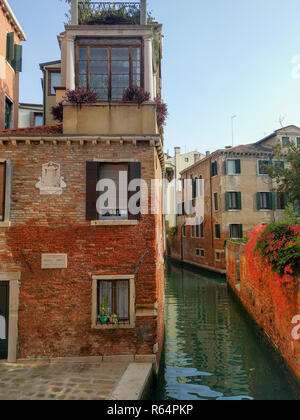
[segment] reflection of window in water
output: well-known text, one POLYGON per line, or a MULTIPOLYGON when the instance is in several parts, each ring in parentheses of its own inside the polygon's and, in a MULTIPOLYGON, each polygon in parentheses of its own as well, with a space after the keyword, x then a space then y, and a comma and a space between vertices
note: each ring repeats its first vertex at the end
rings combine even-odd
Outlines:
POLYGON ((0 338, 1 340, 5 340, 6 338, 6 321, 4 317, 0 315, 0 338))

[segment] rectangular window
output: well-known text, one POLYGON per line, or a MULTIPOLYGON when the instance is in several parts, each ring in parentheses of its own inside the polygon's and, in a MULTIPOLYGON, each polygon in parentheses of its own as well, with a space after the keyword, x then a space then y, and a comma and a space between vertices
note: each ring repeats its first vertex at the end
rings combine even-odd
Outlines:
POLYGON ((218 211, 219 210, 219 206, 218 193, 214 193, 214 203, 215 211, 218 211))
POLYGON ((216 224, 215 227, 215 237, 216 239, 220 239, 221 237, 221 226, 220 224, 216 224))
POLYGON ((282 147, 289 147, 290 143, 290 137, 285 136, 283 137, 282 138, 282 147))
POLYGON ((14 125, 14 105, 12 101, 7 97, 5 99, 5 129, 12 129, 14 125))
POLYGON ((239 192, 227 192, 226 195, 226 210, 241 210, 242 208, 242 204, 241 193, 239 192))
POLYGON ((204 258, 205 256, 205 250, 203 249, 196 249, 196 255, 202 257, 200 258, 204 258))
POLYGON ((276 160, 278 161, 273 161, 273 163, 274 167, 284 169, 285 167, 285 163, 284 161, 280 161, 276 160))
POLYGON ((141 39, 136 39, 124 44, 124 40, 117 40, 105 40, 101 46, 95 39, 93 44, 93 40, 87 40, 81 39, 77 47, 77 86, 95 90, 99 96, 99 101, 115 101, 122 100, 125 89, 131 86, 142 86, 142 58, 141 39))
POLYGON ((241 161, 238 159, 227 159, 226 162, 226 174, 229 175, 233 175, 240 174, 241 172, 241 161))
POLYGON ((278 210, 285 210, 287 203, 287 197, 285 193, 279 192, 277 193, 275 193, 276 206, 278 210))
POLYGON ((6 177, 5 172, 6 174, 6 165, 3 161, 1 164, 0 162, 0 222, 4 221, 5 217, 5 191, 6 177))
POLYGON ((273 194, 270 192, 260 192, 257 194, 258 210, 272 210, 273 208, 273 194))
POLYGON ((34 113, 34 126, 42 126, 43 124, 43 114, 41 113, 34 113))
POLYGON ((235 239, 242 239, 243 237, 243 226, 238 224, 231 224, 230 227, 230 238, 235 239))
POLYGON ((268 175, 268 166, 272 164, 273 163, 269 160, 259 160, 258 163, 258 171, 259 175, 268 175))
POLYGON ((114 315, 117 315, 118 321, 121 324, 126 324, 130 323, 130 284, 129 280, 98 280, 98 300, 97 323, 102 323, 109 323, 109 319, 114 315), (106 322, 103 318, 108 318, 108 321, 106 322))
POLYGON ((191 227, 191 237, 194 238, 195 238, 195 227, 193 224, 191 227))
POLYGON ((48 76, 49 80, 48 87, 48 95, 51 96, 55 96, 56 94, 55 88, 57 87, 61 87, 61 74, 60 70, 49 70, 48 76))
POLYGON ((297 137, 296 140, 296 146, 299 147, 300 147, 300 137, 297 137))
POLYGON ((216 262, 217 260, 218 262, 221 261, 221 253, 220 252, 216 252, 215 255, 216 262))
POLYGON ((186 237, 186 225, 183 225, 182 228, 182 236, 185 237, 186 237))
POLYGON ((136 200, 136 209, 128 209, 128 202, 132 196, 142 192, 139 184, 135 191, 128 191, 128 185, 132 180, 141 180, 141 164, 137 162, 131 163, 109 163, 87 162, 86 185, 86 218, 91 221, 102 220, 116 220, 120 219, 139 220, 141 216, 141 200, 136 200), (97 191, 97 185, 99 180, 103 180, 107 186, 105 191, 101 193, 97 191), (128 184, 120 183, 120 179, 123 180, 125 175, 120 172, 126 172, 128 184), (102 200, 98 199, 103 195, 102 200))
POLYGON ((213 177, 218 175, 218 165, 217 161, 213 162, 211 164, 211 176, 213 177))
POLYGON ((204 223, 205 222, 201 223, 200 228, 200 237, 203 238, 204 238, 204 234, 205 236, 204 231, 204 223))

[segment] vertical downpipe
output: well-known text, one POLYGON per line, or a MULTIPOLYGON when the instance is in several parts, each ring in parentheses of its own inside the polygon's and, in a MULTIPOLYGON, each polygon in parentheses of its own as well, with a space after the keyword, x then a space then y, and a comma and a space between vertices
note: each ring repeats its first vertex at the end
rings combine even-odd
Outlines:
POLYGON ((143 25, 147 25, 147 0, 140 0, 140 24, 143 25))

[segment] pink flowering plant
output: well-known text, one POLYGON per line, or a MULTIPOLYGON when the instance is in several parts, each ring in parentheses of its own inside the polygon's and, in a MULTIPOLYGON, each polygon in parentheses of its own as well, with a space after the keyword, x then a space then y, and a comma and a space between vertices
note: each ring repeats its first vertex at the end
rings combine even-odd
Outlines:
POLYGON ((88 103, 96 103, 98 100, 98 96, 97 92, 81 87, 82 88, 77 88, 74 90, 67 90, 65 95, 64 100, 70 103, 80 105, 88 103))
POLYGON ((136 86, 132 86, 124 90, 123 97, 123 101, 134 102, 138 102, 136 103, 141 104, 147 101, 149 101, 150 97, 150 93, 146 91, 141 87, 136 86))
POLYGON ((289 274, 293 275, 296 264, 299 263, 300 257, 300 224, 292 225, 281 223, 271 223, 264 229, 257 240, 257 242, 254 252, 258 251, 261 255, 263 261, 267 261, 272 267, 275 272, 281 275, 289 274))

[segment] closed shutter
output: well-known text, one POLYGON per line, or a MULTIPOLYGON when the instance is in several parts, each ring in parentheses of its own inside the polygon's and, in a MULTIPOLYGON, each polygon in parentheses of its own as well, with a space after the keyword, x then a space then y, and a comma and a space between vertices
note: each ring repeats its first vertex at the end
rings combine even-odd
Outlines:
POLYGON ((230 193, 228 192, 227 191, 225 196, 226 200, 226 210, 227 212, 230 208, 230 193))
POLYGON ((12 62, 14 58, 14 34, 12 31, 11 33, 7 33, 6 54, 6 59, 9 63, 13 63, 12 62))
POLYGON ((96 191, 97 183, 99 179, 100 167, 100 163, 96 162, 87 162, 86 167, 86 220, 91 221, 98 220, 98 215, 96 207, 96 203, 99 195, 99 192, 96 191))
POLYGON ((229 225, 229 230, 230 238, 233 238, 233 225, 229 225))
POLYGON ((236 160, 236 174, 241 174, 241 162, 240 160, 236 160))
POLYGON ((239 226, 239 238, 243 238, 243 226, 241 223, 239 226))
POLYGON ((12 66, 16 72, 22 72, 22 46, 20 45, 14 45, 14 58, 12 62, 12 66))
POLYGON ((276 211, 277 209, 281 207, 279 202, 280 198, 280 194, 279 196, 277 192, 274 192, 273 195, 273 210, 276 211), (278 205, 279 203, 279 207, 278 205))
POLYGON ((262 208, 261 194, 259 191, 257 194, 257 209, 259 210, 263 209, 262 208))
POLYGON ((241 192, 238 192, 237 195, 237 208, 238 210, 242 210, 242 197, 241 192))
POLYGON ((267 204, 268 210, 272 210, 273 208, 273 196, 272 192, 268 192, 270 193, 267 193, 267 204))
POLYGON ((218 240, 221 236, 221 233, 220 226, 221 225, 217 224, 215 226, 215 235, 218 240))
POLYGON ((12 193, 12 185, 13 169, 12 164, 10 160, 6 160, 5 171, 5 200, 4 215, 4 219, 5 221, 9 221, 11 217, 11 213, 12 193))
MULTIPOLYGON (((139 162, 130 162, 128 165, 128 179, 129 185, 132 180, 141 180, 141 163, 139 162)), ((136 206, 140 207, 141 205, 141 183, 136 191, 129 191, 128 194, 128 204, 131 198, 131 197, 135 196, 135 194, 139 193, 139 199, 136 206)), ((140 220, 141 218, 141 208, 138 214, 132 214, 128 208, 128 219, 131 220, 140 220)))

